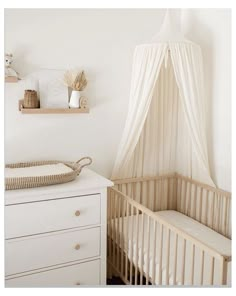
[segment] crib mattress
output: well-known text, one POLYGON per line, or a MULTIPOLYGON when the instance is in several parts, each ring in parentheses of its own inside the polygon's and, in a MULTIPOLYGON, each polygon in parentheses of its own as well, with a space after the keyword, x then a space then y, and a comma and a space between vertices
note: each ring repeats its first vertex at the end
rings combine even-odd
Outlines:
MULTIPOLYGON (((142 215, 137 216, 127 217, 116 219, 111 224, 112 228, 117 232, 119 238, 118 241, 121 248, 126 252, 128 257, 138 268, 143 270, 144 274, 148 276, 151 281, 157 284, 161 281, 162 285, 170 284, 174 284, 174 280, 173 276, 174 272, 173 268, 174 264, 174 248, 175 234, 172 230, 170 233, 170 249, 168 254, 167 249, 167 231, 163 230, 163 243, 162 256, 160 256, 160 248, 159 241, 154 242, 154 226, 150 218, 149 231, 147 231, 148 223, 148 217, 144 214, 144 227, 143 250, 141 249, 142 241, 141 232, 142 215), (149 237, 149 247, 148 244, 148 235, 149 237), (166 266, 169 266, 168 271, 166 266), (121 231, 123 226, 123 233, 121 231)), ((206 245, 214 249, 221 254, 231 256, 231 240, 230 240, 191 218, 176 211, 169 210, 167 211, 160 211, 155 213, 157 216, 200 241, 206 245)), ((186 285, 190 284, 191 265, 186 263, 183 274, 183 251, 184 241, 180 236, 177 243, 177 257, 176 284, 179 285, 182 281, 186 285)), ((201 280, 200 273, 201 251, 196 246, 195 250, 194 271, 194 285, 200 285, 201 280)), ((212 258, 205 253, 204 274, 203 285, 210 285, 210 273, 212 258)), ((192 243, 186 240, 186 248, 185 263, 191 262, 192 258, 192 243)), ((215 262, 214 277, 213 281, 216 285, 220 283, 219 264, 218 260, 215 262)), ((228 264, 228 283, 230 283, 230 264, 228 264)), ((157 237, 160 237, 160 228, 157 226, 157 237)))
POLYGON ((206 226, 191 218, 183 214, 176 211, 171 210, 162 211, 156 212, 156 215, 160 217, 169 223, 178 228, 209 247, 215 250, 222 255, 227 256, 231 256, 231 240, 227 238, 206 226))

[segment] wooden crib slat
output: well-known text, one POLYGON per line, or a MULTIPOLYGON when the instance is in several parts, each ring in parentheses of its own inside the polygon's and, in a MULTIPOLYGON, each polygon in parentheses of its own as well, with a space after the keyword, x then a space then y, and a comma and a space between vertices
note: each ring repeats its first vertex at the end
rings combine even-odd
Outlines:
POLYGON ((201 276, 200 285, 203 285, 204 273, 204 260, 205 254, 203 250, 201 252, 201 276))
POLYGON ((216 230, 215 229, 215 214, 216 210, 215 212, 216 200, 216 194, 215 191, 213 195, 212 208, 212 229, 216 230))
POLYGON ((220 226, 220 211, 221 213, 220 208, 220 201, 219 194, 217 194, 217 224, 216 222, 217 228, 216 228, 219 232, 220 226))
POLYGON ((129 204, 127 201, 126 210, 126 220, 127 218, 126 225, 126 237, 125 241, 127 246, 126 245, 125 260, 125 278, 127 282, 128 280, 128 243, 129 221, 129 204))
POLYGON ((183 198, 183 206, 182 208, 184 213, 187 215, 187 210, 186 205, 187 207, 187 199, 186 201, 187 197, 187 186, 188 182, 186 181, 184 181, 184 185, 183 198))
POLYGON ((223 235, 224 233, 224 228, 225 230, 224 224, 225 226, 224 221, 225 205, 224 199, 222 195, 220 195, 221 205, 220 210, 221 208, 220 212, 221 220, 221 224, 220 231, 223 235))
POLYGON ((219 220, 218 221, 218 225, 217 230, 222 233, 222 202, 220 194, 218 194, 218 216, 219 220))
POLYGON ((220 263, 220 275, 221 283, 222 285, 226 285, 227 283, 227 262, 223 256, 220 263))
POLYGON ((155 179, 154 181, 154 211, 157 211, 157 205, 156 207, 157 201, 157 183, 156 185, 157 181, 155 179))
POLYGON ((164 200, 165 202, 164 196, 164 192, 163 179, 161 179, 160 182, 160 192, 161 190, 160 196, 161 210, 164 210, 165 208, 165 203, 163 206, 164 200))
POLYGON ((108 263, 107 267, 108 269, 107 274, 108 278, 112 278, 112 268, 110 262, 111 264, 112 258, 112 227, 111 222, 112 224, 111 207, 111 203, 112 203, 111 199, 112 193, 112 191, 109 187, 108 192, 108 226, 108 245, 107 243, 108 251, 108 263))
POLYGON ((120 241, 121 237, 120 232, 121 231, 120 228, 121 206, 121 198, 122 197, 118 196, 118 209, 117 226, 117 230, 118 228, 117 235, 117 265, 119 272, 120 270, 120 241))
POLYGON ((121 229, 121 272, 123 276, 124 273, 124 261, 125 251, 124 232, 124 219, 126 207, 126 203, 124 199, 122 199, 122 217, 121 224, 122 222, 121 229))
POLYGON ((111 237, 112 233, 110 232, 112 231, 111 228, 111 223, 112 219, 111 212, 111 205, 112 201, 111 200, 112 192, 111 190, 109 195, 108 202, 108 218, 109 216, 108 221, 108 251, 109 257, 110 259, 112 254, 111 247, 111 240, 112 242, 111 237))
POLYGON ((140 234, 139 227, 139 214, 140 213, 136 212, 136 246, 135 263, 135 285, 139 284, 138 283, 138 265, 139 249, 139 232, 140 234))
POLYGON ((163 249, 163 224, 160 223, 160 233, 159 248, 159 277, 158 284, 161 285, 162 285, 162 259, 163 253, 162 255, 163 249))
POLYGON ((166 180, 167 184, 167 190, 166 194, 167 204, 167 209, 173 208, 172 207, 172 200, 170 196, 171 196, 171 183, 170 185, 171 179, 168 179, 166 180))
POLYGON ((186 210, 186 215, 191 216, 191 188, 192 190, 191 183, 189 182, 187 182, 187 190, 186 195, 187 195, 186 210))
POLYGON ((203 199, 202 192, 203 194, 203 189, 201 186, 200 191, 200 195, 199 210, 199 221, 202 222, 202 203, 203 199))
POLYGON ((150 202, 149 187, 149 181, 147 181, 145 182, 146 188, 146 194, 145 199, 146 197, 146 203, 144 204, 146 204, 148 209, 150 209, 150 202))
POLYGON ((136 200, 136 194, 137 190, 136 192, 137 183, 135 183, 137 182, 133 183, 133 195, 132 199, 136 200))
POLYGON ((171 195, 172 203, 172 209, 175 209, 176 211, 176 203, 177 197, 176 182, 176 178, 171 178, 170 181, 171 179, 172 187, 171 195))
POLYGON ((115 234, 115 257, 116 267, 117 265, 117 254, 119 250, 118 247, 118 238, 119 234, 118 223, 117 211, 118 207, 117 206, 119 198, 118 194, 115 194, 115 198, 114 211, 115 229, 116 229, 115 234))
POLYGON ((190 210, 189 214, 192 218, 193 216, 193 211, 194 203, 193 190, 194 186, 191 182, 190 185, 190 189, 189 193, 190 197, 190 210))
POLYGON ((169 182, 171 186, 170 185, 171 190, 170 193, 170 197, 169 197, 171 201, 171 208, 169 209, 176 209, 176 199, 177 199, 176 195, 175 186, 176 178, 173 178, 169 179, 169 182))
POLYGON ((185 180, 183 178, 181 181, 181 195, 180 208, 181 212, 185 212, 184 211, 185 200, 184 202, 185 195, 185 186, 186 188, 185 184, 185 180))
POLYGON ((190 198, 191 196, 189 192, 188 193, 188 188, 191 187, 191 183, 190 185, 188 181, 186 181, 185 197, 185 214, 188 216, 190 216, 190 198))
MULTIPOLYGON (((131 242, 130 246, 131 244, 130 248, 131 246, 130 255, 130 283, 132 286, 133 272, 133 244, 134 246, 133 241, 133 230, 134 220, 133 222, 134 218, 133 216, 134 212, 133 214, 134 207, 135 206, 131 205, 131 242)), ((128 240, 127 243, 128 245, 128 240)))
POLYGON ((144 214, 142 211, 141 228, 141 243, 140 254, 141 258, 140 267, 140 285, 144 284, 143 283, 143 265, 144 257, 143 259, 144 253, 143 255, 144 251, 144 214))
POLYGON ((153 246, 153 254, 152 275, 152 284, 155 285, 156 275, 156 249, 157 233, 157 225, 156 221, 153 220, 154 225, 154 229, 153 231, 154 235, 153 246))
POLYGON ((174 258, 173 262, 174 262, 173 279, 173 285, 176 285, 177 283, 176 278, 177 266, 177 262, 178 246, 178 235, 179 234, 175 233, 174 249, 174 258))
POLYGON ((128 185, 130 184, 126 183, 125 186, 125 193, 128 197, 128 185))
POLYGON ((177 194, 176 203, 176 209, 178 212, 180 208, 181 196, 181 180, 182 179, 178 178, 176 180, 176 190, 177 194))
POLYGON ((209 216, 210 216, 208 210, 209 212, 209 192, 210 191, 206 190, 206 198, 205 196, 206 200, 205 213, 204 220, 204 224, 205 222, 208 227, 209 224, 209 220, 208 222, 209 218, 208 220, 209 216))
POLYGON ((170 250, 170 229, 167 229, 168 234, 167 235, 167 244, 166 242, 167 247, 167 251, 166 264, 166 285, 169 285, 169 266, 170 250))
POLYGON ((192 244, 192 255, 191 270, 191 275, 190 279, 191 281, 191 285, 195 284, 194 283, 194 276, 195 262, 195 246, 196 245, 192 244))
POLYGON ((143 205, 143 182, 140 182, 140 204, 143 205))
POLYGON ((230 234, 230 227, 229 222, 230 224, 229 220, 231 220, 227 217, 230 217, 230 201, 229 199, 225 199, 227 200, 227 207, 226 214, 226 218, 228 218, 226 224, 226 231, 225 235, 228 237, 230 234))
POLYGON ((225 197, 222 196, 222 197, 224 204, 224 210, 223 214, 224 212, 223 217, 224 218, 223 221, 224 221, 223 224, 223 235, 227 235, 227 211, 228 205, 227 207, 228 201, 225 197))
POLYGON ((198 185, 194 184, 194 217, 192 217, 196 219, 197 215, 197 186, 198 185))
POLYGON ((147 264, 146 271, 146 285, 148 285, 149 281, 149 271, 150 255, 150 216, 148 216, 147 219, 147 255, 146 266, 147 264))
POLYGON ((178 180, 177 177, 174 177, 172 178, 173 182, 172 189, 173 190, 172 195, 173 193, 173 209, 177 210, 177 202, 178 198, 177 191, 178 191, 177 184, 178 180))
POLYGON ((113 259, 112 257, 113 261, 113 265, 115 266, 115 262, 116 258, 115 252, 116 244, 115 245, 116 234, 117 232, 115 226, 116 228, 115 221, 115 208, 116 210, 115 204, 116 206, 115 199, 116 194, 115 192, 112 196, 113 203, 112 206, 112 216, 113 230, 113 234, 112 241, 113 239, 112 249, 113 259))
POLYGON ((183 179, 179 179, 180 186, 179 184, 178 188, 179 186, 179 196, 178 207, 177 211, 178 209, 181 213, 182 209, 182 201, 183 187, 184 180, 183 179))
POLYGON ((214 281, 214 271, 215 263, 215 259, 213 256, 211 259, 211 264, 210 279, 210 285, 213 285, 214 281))
POLYGON ((208 219, 208 227, 213 228, 212 218, 213 214, 213 194, 210 194, 209 192, 208 199, 208 216, 209 214, 208 219))
POLYGON ((184 239, 183 248, 183 255, 182 268, 181 281, 181 285, 184 285, 185 281, 185 268, 186 252, 186 239, 184 239))

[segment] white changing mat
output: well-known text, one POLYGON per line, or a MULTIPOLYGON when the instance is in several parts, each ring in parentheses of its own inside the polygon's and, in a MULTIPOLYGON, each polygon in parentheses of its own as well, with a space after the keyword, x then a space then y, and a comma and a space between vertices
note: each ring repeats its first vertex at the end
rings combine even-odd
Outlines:
POLYGON ((8 178, 28 177, 37 177, 55 175, 60 174, 69 173, 73 171, 70 167, 67 166, 62 163, 61 163, 56 164, 43 165, 20 168, 5 168, 5 177, 8 178))

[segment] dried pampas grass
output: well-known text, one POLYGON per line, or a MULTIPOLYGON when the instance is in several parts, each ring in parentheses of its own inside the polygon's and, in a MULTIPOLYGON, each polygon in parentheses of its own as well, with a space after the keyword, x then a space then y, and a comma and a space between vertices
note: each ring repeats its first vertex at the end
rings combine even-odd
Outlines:
POLYGON ((69 87, 73 89, 73 90, 82 91, 84 90, 87 85, 87 82, 84 71, 79 72, 75 70, 69 70, 65 72, 64 77, 64 84, 69 87))

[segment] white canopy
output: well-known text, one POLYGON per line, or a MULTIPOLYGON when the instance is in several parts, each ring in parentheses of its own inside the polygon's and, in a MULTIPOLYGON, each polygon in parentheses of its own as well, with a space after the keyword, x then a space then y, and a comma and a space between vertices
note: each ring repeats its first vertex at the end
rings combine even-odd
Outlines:
POLYGON ((129 106, 126 123, 114 167, 112 177, 119 178, 157 175, 165 173, 178 172, 210 185, 215 186, 211 178, 208 161, 207 143, 205 132, 205 98, 203 80, 202 53, 199 46, 185 39, 181 33, 176 33, 174 29, 170 30, 170 19, 168 13, 160 33, 154 38, 153 43, 140 45, 136 47, 134 54, 129 106))

